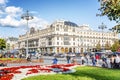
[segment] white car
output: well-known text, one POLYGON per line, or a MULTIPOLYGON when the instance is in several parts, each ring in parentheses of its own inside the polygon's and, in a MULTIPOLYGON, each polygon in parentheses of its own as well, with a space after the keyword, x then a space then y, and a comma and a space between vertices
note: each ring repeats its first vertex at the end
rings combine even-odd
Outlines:
POLYGON ((71 57, 75 57, 75 54, 70 54, 71 57))

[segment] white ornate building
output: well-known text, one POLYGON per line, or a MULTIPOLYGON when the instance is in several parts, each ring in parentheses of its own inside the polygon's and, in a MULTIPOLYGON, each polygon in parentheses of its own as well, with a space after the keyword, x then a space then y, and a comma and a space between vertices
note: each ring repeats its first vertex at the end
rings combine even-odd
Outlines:
POLYGON ((8 37, 6 40, 6 50, 12 51, 10 50, 18 49, 18 43, 17 45, 18 38, 12 37, 8 37))
POLYGON ((95 31, 90 29, 88 25, 79 26, 76 24, 72 22, 68 21, 58 20, 53 23, 46 28, 41 30, 36 30, 33 28, 31 28, 29 32, 28 32, 24 35, 19 36, 18 45, 20 50, 24 50, 26 48, 27 38, 28 40, 28 44, 29 52, 35 51, 38 50, 43 53, 54 53, 52 52, 59 53, 66 53, 70 51, 78 53, 78 52, 85 51, 95 48, 97 47, 95 46, 99 43, 103 46, 105 46, 106 43, 109 43, 111 46, 117 38, 118 40, 118 34, 117 34, 113 32, 109 32, 95 31))

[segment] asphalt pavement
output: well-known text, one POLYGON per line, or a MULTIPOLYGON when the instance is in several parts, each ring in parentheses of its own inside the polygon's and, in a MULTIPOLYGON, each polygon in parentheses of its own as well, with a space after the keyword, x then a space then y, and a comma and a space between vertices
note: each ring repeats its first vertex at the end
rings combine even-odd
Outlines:
MULTIPOLYGON (((20 63, 8 63, 7 65, 8 67, 17 66, 24 66, 37 65, 51 65, 53 61, 54 57, 52 56, 42 56, 42 57, 44 61, 42 62, 34 62, 20 63)), ((67 62, 66 57, 62 58, 57 58, 58 60, 58 64, 67 64, 67 62)), ((78 64, 82 64, 81 58, 79 57, 74 57, 74 58, 77 62, 78 64)), ((92 61, 90 59, 87 64, 86 62, 84 65, 88 65, 92 66, 92 61)), ((100 61, 98 66, 101 66, 102 63, 100 61)), ((36 60, 35 56, 33 59, 32 57, 32 60, 36 60)))

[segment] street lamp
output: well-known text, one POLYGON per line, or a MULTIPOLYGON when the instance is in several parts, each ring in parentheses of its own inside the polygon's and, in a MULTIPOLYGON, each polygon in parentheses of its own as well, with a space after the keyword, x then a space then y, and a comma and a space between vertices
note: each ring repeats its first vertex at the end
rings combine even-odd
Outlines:
MULTIPOLYGON (((119 26, 115 26, 112 28, 108 30, 112 31, 114 34, 114 36, 119 34, 120 32, 120 27, 119 26)), ((115 37, 113 40, 116 41, 115 37)))
MULTIPOLYGON (((27 29, 28 27, 28 21, 33 19, 33 16, 29 14, 29 11, 27 9, 26 13, 25 13, 21 16, 21 20, 22 19, 27 21, 27 29)), ((26 48, 26 59, 28 56, 28 34, 27 32, 27 36, 26 41, 27 39, 26 48)))
POLYGON ((83 36, 80 36, 81 44, 81 53, 83 53, 83 36))
POLYGON ((103 42, 103 30, 107 28, 105 24, 102 22, 102 23, 98 28, 102 30, 102 49, 104 47, 103 42))
POLYGON ((103 39, 103 31, 106 27, 107 28, 105 24, 103 22, 98 28, 102 30, 102 49, 104 47, 103 42, 104 44, 103 39))

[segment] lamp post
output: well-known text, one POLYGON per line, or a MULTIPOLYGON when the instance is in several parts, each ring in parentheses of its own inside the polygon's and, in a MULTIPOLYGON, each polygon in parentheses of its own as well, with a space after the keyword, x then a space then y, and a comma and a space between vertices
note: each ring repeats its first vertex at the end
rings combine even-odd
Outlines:
MULTIPOLYGON (((29 14, 29 11, 27 9, 26 13, 25 13, 21 16, 21 20, 22 19, 27 21, 27 29, 28 27, 28 21, 33 19, 33 16, 29 14)), ((27 35, 26 42, 27 40, 26 47, 26 59, 28 56, 28 32, 27 35)))
MULTIPOLYGON (((110 29, 108 29, 114 33, 114 36, 119 34, 120 33, 120 29, 119 25, 115 26, 114 27, 110 29)), ((114 38, 113 41, 114 41, 118 40, 114 38)))
POLYGON ((102 50, 104 46, 103 43, 103 30, 107 28, 105 24, 103 22, 98 28, 102 30, 102 50))
POLYGON ((81 53, 83 53, 83 36, 80 36, 81 44, 81 53))

